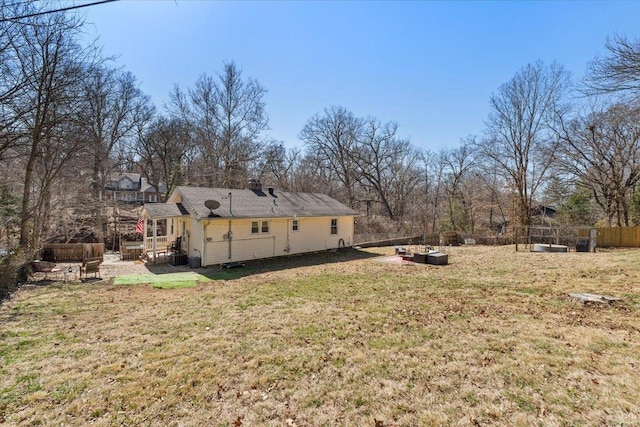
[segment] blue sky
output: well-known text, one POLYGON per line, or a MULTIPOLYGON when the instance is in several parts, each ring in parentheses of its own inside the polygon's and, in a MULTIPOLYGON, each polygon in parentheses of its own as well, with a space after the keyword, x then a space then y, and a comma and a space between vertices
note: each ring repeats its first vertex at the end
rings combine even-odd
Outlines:
POLYGON ((395 121, 400 124, 399 137, 409 137, 414 146, 435 151, 445 147, 455 147, 465 136, 482 133, 488 112, 489 97, 521 67, 537 60, 562 63, 578 80, 583 76, 587 65, 596 55, 603 55, 606 37, 618 33, 640 38, 640 1, 501 2, 369 1, 178 1, 123 0, 84 9, 87 38, 99 37, 105 55, 119 55, 115 62, 138 77, 141 86, 160 110, 175 83, 185 90, 203 73, 213 75, 222 69, 223 62, 233 60, 243 71, 243 76, 257 79, 268 91, 265 99, 271 127, 267 135, 289 147, 302 146, 297 136, 308 119, 329 105, 341 105, 359 116, 374 116, 383 121, 395 121))

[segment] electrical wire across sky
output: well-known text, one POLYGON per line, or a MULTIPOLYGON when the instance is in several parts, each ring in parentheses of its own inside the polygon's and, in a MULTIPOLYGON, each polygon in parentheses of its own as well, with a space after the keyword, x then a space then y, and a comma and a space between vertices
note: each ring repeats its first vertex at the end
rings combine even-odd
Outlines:
POLYGON ((119 0, 100 0, 89 3, 61 8, 50 10, 33 13, 25 15, 18 16, 12 17, 6 17, 0 18, 0 23, 6 22, 10 22, 19 21, 19 20, 53 13, 61 12, 83 8, 93 6, 114 2, 119 0))

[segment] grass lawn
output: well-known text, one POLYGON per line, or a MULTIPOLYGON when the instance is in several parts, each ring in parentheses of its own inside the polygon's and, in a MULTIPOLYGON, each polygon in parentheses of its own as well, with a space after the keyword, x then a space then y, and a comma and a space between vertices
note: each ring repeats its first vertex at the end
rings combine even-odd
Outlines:
MULTIPOLYGON (((247 272, 230 272, 233 276, 176 278, 175 283, 196 283, 194 288, 157 290, 149 277, 120 278, 113 282, 84 284, 76 283, 24 288, 0 307, 0 424, 6 425, 301 426, 447 426, 488 425, 511 426, 638 426, 640 417, 640 250, 564 254, 517 252, 511 247, 465 246, 451 249, 449 266, 391 264, 346 253, 291 258, 257 263, 247 272), (586 305, 567 298, 574 291, 620 296, 623 301, 610 305, 586 305)), ((391 254, 393 248, 367 249, 372 255, 391 254)))

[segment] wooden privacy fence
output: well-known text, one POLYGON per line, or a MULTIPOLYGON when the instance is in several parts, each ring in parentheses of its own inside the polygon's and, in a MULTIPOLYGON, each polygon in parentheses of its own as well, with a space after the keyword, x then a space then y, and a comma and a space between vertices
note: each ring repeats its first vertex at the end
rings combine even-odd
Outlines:
POLYGON ((103 259, 104 251, 104 243, 67 243, 63 244, 44 244, 41 253, 41 259, 46 261, 57 262, 79 262, 91 258, 98 258, 103 259))
POLYGON ((633 227, 602 227, 596 228, 597 232, 597 247, 640 247, 640 226, 635 226, 633 227))

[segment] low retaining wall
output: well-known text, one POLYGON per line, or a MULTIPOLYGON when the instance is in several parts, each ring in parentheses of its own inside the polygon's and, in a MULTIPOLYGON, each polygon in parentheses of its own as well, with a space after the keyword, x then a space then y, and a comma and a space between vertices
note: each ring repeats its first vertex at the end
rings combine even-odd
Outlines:
POLYGON ((411 244, 418 244, 422 241, 423 235, 416 235, 418 236, 399 237, 391 239, 386 239, 374 241, 364 242, 358 243, 354 245, 362 248, 384 246, 406 245, 411 244))

